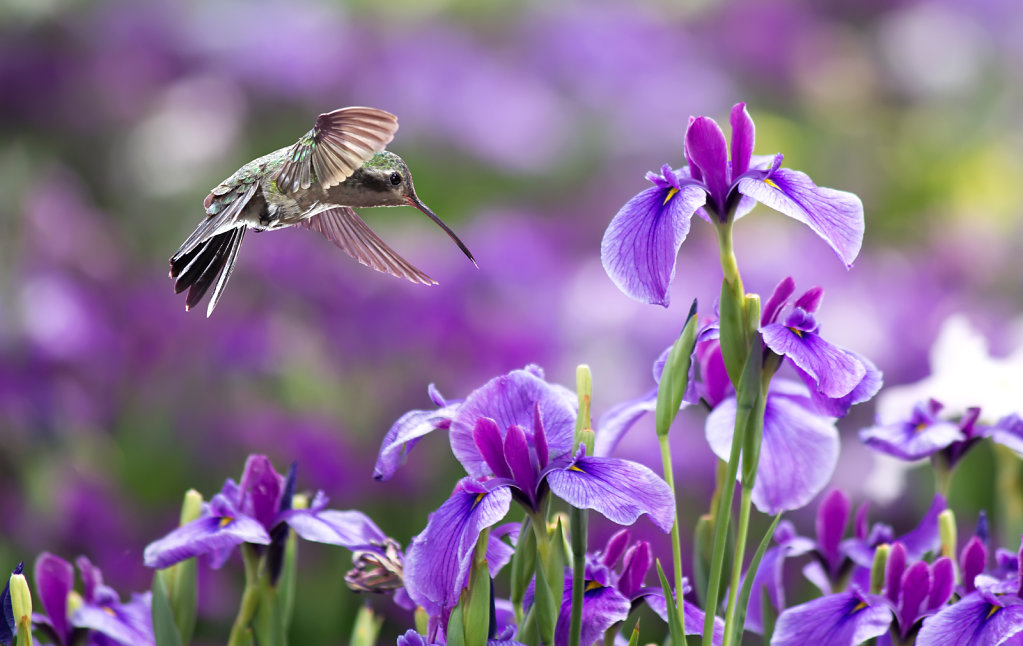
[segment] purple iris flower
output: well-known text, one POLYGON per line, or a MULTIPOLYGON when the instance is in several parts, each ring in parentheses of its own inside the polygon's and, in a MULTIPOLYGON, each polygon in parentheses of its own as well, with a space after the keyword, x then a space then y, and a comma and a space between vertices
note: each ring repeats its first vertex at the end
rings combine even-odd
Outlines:
POLYGON ((330 510, 326 509, 328 498, 319 490, 307 509, 291 509, 291 497, 294 490, 294 468, 287 480, 276 472, 266 455, 252 455, 247 459, 240 485, 228 478, 221 491, 208 503, 204 503, 200 518, 179 527, 160 539, 149 544, 144 551, 144 562, 149 567, 164 568, 191 557, 207 555, 210 567, 219 568, 238 544, 270 545, 284 523, 306 540, 343 546, 353 550, 379 549, 388 538, 363 512, 330 510))
POLYGON ((668 306, 670 285, 674 277, 677 253, 689 230, 694 212, 711 222, 728 223, 751 210, 758 201, 807 225, 830 245, 847 266, 851 266, 860 249, 864 229, 863 206, 854 194, 816 186, 803 172, 780 168, 783 156, 753 157, 754 125, 743 103, 738 103, 731 110, 730 122, 732 130, 729 162, 729 146, 721 129, 713 119, 701 116, 690 120, 685 136, 684 155, 688 165, 676 171, 664 164, 660 174, 650 173, 645 177, 655 185, 632 197, 616 214, 605 233, 601 247, 602 263, 608 275, 625 294, 640 301, 668 306))
POLYGON ((939 418, 939 413, 944 406, 939 402, 932 399, 915 406, 908 420, 874 426, 860 430, 860 438, 863 443, 872 448, 904 460, 915 460, 928 457, 956 442, 964 441, 966 437, 959 424, 939 418))
POLYGON ((883 375, 866 357, 831 344, 821 337, 815 315, 822 301, 823 290, 817 286, 805 292, 786 309, 795 290, 795 283, 791 277, 786 277, 776 287, 763 308, 760 329, 765 345, 773 352, 789 359, 798 375, 810 390, 814 404, 822 414, 834 417, 844 417, 852 405, 869 400, 881 389, 883 375))
POLYGON ((618 524, 631 524, 645 512, 666 533, 673 524, 674 506, 670 490, 662 479, 645 466, 621 459, 586 456, 582 450, 572 454, 575 418, 574 395, 565 388, 546 383, 536 369, 518 370, 494 379, 468 396, 450 421, 450 439, 453 451, 469 475, 459 482, 451 496, 430 517, 424 531, 412 540, 407 555, 406 586, 411 598, 433 615, 442 615, 455 606, 467 578, 472 551, 480 533, 506 516, 513 498, 533 514, 541 510, 549 491, 576 508, 594 509, 618 524))
POLYGON ((151 618, 151 593, 133 594, 130 602, 121 603, 116 592, 104 584, 101 572, 84 557, 79 557, 76 562, 84 584, 82 603, 72 614, 68 614, 68 596, 73 593, 74 569, 72 565, 59 557, 44 552, 38 557, 35 567, 35 580, 37 592, 46 614, 34 613, 32 620, 35 628, 43 633, 58 646, 84 643, 88 646, 143 646, 155 644, 151 618), (81 641, 87 633, 87 641, 81 641))
POLYGON ((771 641, 771 646, 804 646, 808 644, 826 644, 830 646, 856 646, 868 640, 885 634, 889 629, 892 618, 892 612, 886 599, 879 595, 865 594, 856 586, 852 586, 847 591, 818 598, 806 603, 787 609, 779 616, 771 641))
MULTIPOLYGON (((410 629, 397 638, 397 646, 443 646, 441 642, 435 642, 429 641, 424 637, 414 630, 410 629)), ((526 646, 520 642, 512 640, 505 640, 491 639, 487 641, 487 646, 526 646)))

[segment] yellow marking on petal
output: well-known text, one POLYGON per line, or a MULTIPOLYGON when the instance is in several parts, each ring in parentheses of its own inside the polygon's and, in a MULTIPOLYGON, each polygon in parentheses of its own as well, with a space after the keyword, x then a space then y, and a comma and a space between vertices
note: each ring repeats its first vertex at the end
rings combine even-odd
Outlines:
POLYGON ((852 610, 850 614, 853 614, 867 607, 868 605, 865 601, 860 601, 852 610))
POLYGON ((799 329, 792 327, 787 328, 794 333, 797 337, 802 338, 803 336, 803 332, 799 329))
POLYGON ((1002 607, 997 605, 992 604, 992 606, 986 617, 986 619, 990 619, 995 613, 999 611, 1002 607))
POLYGON ((914 433, 919 433, 927 429, 928 428, 928 424, 923 422, 917 424, 914 428, 914 433))
POLYGON ((780 187, 772 180, 768 178, 763 180, 764 182, 765 183, 774 188, 780 190, 780 187))
POLYGON ((573 465, 567 470, 571 470, 585 473, 585 471, 575 465, 573 465))
POLYGON ((116 617, 116 613, 115 612, 111 607, 107 606, 102 606, 102 610, 108 614, 116 617))
POLYGON ((476 497, 476 498, 473 503, 473 507, 474 507, 482 501, 486 494, 481 492, 476 497))
POLYGON ((667 204, 669 200, 671 200, 679 191, 680 189, 672 187, 669 191, 662 205, 667 204))
POLYGON ((222 517, 219 522, 219 528, 223 528, 230 524, 234 519, 231 517, 222 517))
POLYGON ((585 591, 589 591, 602 588, 603 586, 599 582, 595 581, 588 581, 585 587, 585 591))

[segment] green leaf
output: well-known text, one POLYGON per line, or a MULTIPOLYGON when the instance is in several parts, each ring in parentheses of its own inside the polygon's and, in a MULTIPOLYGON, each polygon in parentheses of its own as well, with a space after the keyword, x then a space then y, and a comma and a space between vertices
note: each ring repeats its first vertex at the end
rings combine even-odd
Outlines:
POLYGON ((693 560, 694 568, 693 575, 697 598, 702 599, 707 599, 708 582, 713 546, 713 520, 709 514, 704 514, 698 520, 694 529, 693 548, 693 560))
POLYGON ((748 601, 757 570, 772 538, 776 527, 782 514, 780 513, 775 516, 773 521, 765 533, 751 561, 737 601, 735 615, 736 629, 733 633, 740 640, 743 633, 748 601))
POLYGON ((287 632, 291 624, 294 604, 296 583, 296 566, 298 547, 298 538, 295 532, 289 529, 289 533, 285 547, 284 559, 280 576, 277 585, 277 592, 280 605, 283 628, 287 632))
POLYGON ((571 533, 573 556, 573 579, 570 627, 569 646, 578 646, 580 641, 584 592, 585 556, 587 541, 587 511, 572 507, 571 512, 571 533))
POLYGON ((446 644, 449 646, 465 646, 464 641, 463 616, 463 605, 467 597, 464 589, 459 603, 450 614, 448 623, 446 644))
POLYGON ((768 588, 765 585, 761 590, 761 622, 762 626, 761 635, 763 644, 769 645, 772 637, 776 622, 777 616, 776 611, 771 602, 768 588))
POLYGON ((537 567, 536 572, 534 607, 536 614, 536 620, 541 642, 548 645, 554 644, 554 638, 557 618, 560 604, 557 603, 553 595, 543 567, 537 567))
POLYGON ((627 646, 638 646, 639 642, 640 635, 639 628, 640 622, 638 618, 636 621, 627 646))
POLYGON ((463 609, 463 626, 465 646, 486 646, 490 619, 490 597, 492 588, 486 556, 486 552, 490 533, 489 529, 485 529, 478 538, 475 549, 469 575, 468 592, 463 609))
POLYGON ((671 348, 662 373, 658 389, 655 418, 656 433, 660 436, 667 435, 670 427, 678 413, 689 382, 689 371, 696 342, 697 328, 697 318, 696 314, 697 302, 694 298, 685 323, 680 335, 671 348))
POLYGON ((521 612, 521 607, 526 590, 533 577, 536 560, 537 547, 535 534, 528 518, 523 521, 513 555, 511 563, 511 590, 510 599, 518 612, 521 612))
POLYGON ((283 610, 277 590, 269 585, 268 581, 264 580, 260 583, 258 607, 252 625, 257 643, 261 646, 286 646, 286 635, 283 620, 283 610))
POLYGON ((676 608, 676 602, 671 590, 670 585, 661 565, 660 560, 656 559, 656 567, 666 603, 670 637, 672 646, 686 646, 686 638, 676 608))
POLYGON ((180 634, 173 610, 169 601, 162 571, 158 571, 154 576, 152 590, 152 605, 151 612, 156 646, 183 646, 184 642, 180 634))

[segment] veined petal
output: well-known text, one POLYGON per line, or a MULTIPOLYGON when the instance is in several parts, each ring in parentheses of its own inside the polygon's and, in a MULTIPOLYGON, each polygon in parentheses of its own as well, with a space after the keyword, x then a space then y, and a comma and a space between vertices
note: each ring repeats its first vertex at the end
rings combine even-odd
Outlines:
POLYGON ((892 618, 891 611, 882 598, 871 595, 864 595, 854 588, 850 591, 827 596, 787 609, 779 616, 771 642, 771 646, 805 646, 809 644, 826 644, 830 646, 856 646, 872 638, 883 635, 889 629, 892 618))
POLYGON ((526 429, 533 429, 535 409, 538 405, 545 431, 550 461, 571 453, 577 402, 575 393, 548 383, 528 370, 517 370, 495 378, 469 395, 459 409, 452 422, 449 435, 453 452, 468 474, 478 478, 490 475, 491 471, 473 440, 473 430, 479 417, 492 418, 502 432, 514 424, 526 429))
POLYGON ((601 245, 601 260, 606 273, 623 293, 638 301, 666 306, 670 303, 669 287, 674 277, 677 253, 688 233, 692 214, 706 202, 706 193, 700 186, 689 184, 680 189, 655 187, 644 190, 628 201, 615 215, 604 234, 601 245))
POLYGON ((733 106, 730 116, 730 123, 732 131, 731 142, 731 177, 729 181, 733 181, 748 170, 753 153, 755 137, 755 129, 754 124, 746 108, 745 101, 733 106))
POLYGON ((674 521, 674 503, 669 486, 650 469, 643 465, 623 459, 595 457, 581 457, 564 470, 554 470, 547 474, 547 481, 553 493, 573 506, 582 509, 594 509, 612 521, 622 525, 631 525, 643 513, 649 514, 653 522, 665 532, 670 531, 674 521))
POLYGON ((54 631, 63 643, 69 643, 71 629, 67 615, 67 598, 74 585, 74 568, 69 562, 48 552, 42 552, 36 560, 34 572, 36 589, 46 615, 49 619, 54 631))
POLYGON ((861 247, 864 230, 864 217, 862 201, 853 193, 816 186, 805 173, 788 169, 778 169, 767 178, 757 179, 748 177, 738 180, 738 190, 764 204, 807 225, 831 246, 849 268, 857 256, 861 247))
POLYGON ((426 528, 413 539, 406 553, 405 585, 410 597, 432 615, 453 608, 458 602, 460 591, 464 587, 476 542, 481 532, 501 520, 508 513, 512 494, 508 487, 501 487, 489 492, 479 483, 469 478, 462 478, 450 498, 430 515, 426 528))
MULTIPOLYGON (((609 629, 618 622, 624 621, 628 618, 631 602, 615 588, 588 582, 583 597, 581 644, 594 644, 609 629)), ((573 582, 571 576, 565 576, 564 593, 555 631, 555 646, 569 646, 573 582)))
POLYGON ((866 368, 856 355, 829 343, 816 334, 792 329, 782 324, 775 323, 761 327, 765 345, 777 354, 785 356, 812 378, 818 390, 827 397, 834 398, 842 397, 851 393, 866 375, 866 368))
MULTIPOLYGON (((683 611, 685 622, 685 634, 690 635, 701 635, 703 631, 705 613, 693 604, 683 600, 683 611)), ((668 619, 666 600, 660 588, 645 588, 641 595, 643 599, 658 616, 667 623, 668 619)), ((724 631, 724 621, 719 617, 715 617, 712 639, 713 646, 719 646, 723 643, 724 631)), ((674 598, 671 603, 674 605, 674 598)))
MULTIPOLYGON (((373 477, 377 480, 388 480, 402 463, 403 464, 408 454, 421 438, 434 430, 448 427, 461 402, 450 403, 435 410, 415 410, 407 412, 398 419, 385 434, 374 470, 373 477)), ((431 389, 431 397, 437 391, 431 389)))
POLYGON ((710 194, 718 217, 723 217, 722 208, 729 189, 728 160, 728 148, 724 134, 716 122, 712 118, 700 116, 693 120, 687 129, 685 137, 685 149, 692 165, 698 167, 710 194))
POLYGON ((151 617, 151 591, 143 594, 134 594, 130 602, 101 605, 88 603, 78 608, 72 617, 72 622, 75 626, 92 630, 123 646, 147 646, 155 643, 151 617))
POLYGON ((275 522, 285 522, 303 539, 316 542, 342 546, 352 550, 369 549, 383 544, 387 537, 369 517, 357 510, 333 510, 293 509, 280 513, 275 522))
POLYGON ((1006 643, 1009 639, 1023 631, 1023 606, 1016 605, 1006 606, 998 605, 979 593, 974 592, 925 620, 917 636, 917 644, 937 644, 946 643, 958 646, 995 646, 1006 643))
MULTIPOLYGON (((822 417, 807 408, 808 400, 805 391, 800 384, 777 379, 772 385, 766 404, 760 460, 752 495, 753 502, 761 512, 772 515, 784 510, 798 509, 808 503, 829 481, 837 462, 840 442, 833 420, 822 417)), ((736 403, 733 397, 724 401, 710 413, 706 422, 706 436, 712 449, 718 457, 728 460, 735 420, 736 403)))
POLYGON ((613 451, 624 434, 645 414, 656 410, 656 402, 658 389, 655 387, 639 397, 621 403, 607 410, 598 420, 594 454, 598 456, 607 456, 613 451))
MULTIPOLYGON (((871 361, 864 356, 849 350, 843 351, 855 358, 862 364, 866 371, 864 376, 851 392, 841 397, 831 398, 811 388, 811 398, 815 406, 820 413, 832 417, 841 418, 847 415, 852 405, 868 401, 876 395, 883 385, 883 374, 871 361)), ((796 369, 805 383, 809 384, 813 382, 813 378, 797 367, 796 369)))
POLYGON ((174 530, 162 538, 149 544, 144 551, 144 562, 146 566, 161 569, 191 557, 227 549, 244 542, 259 544, 269 544, 272 540, 262 523, 233 509, 219 494, 210 504, 203 516, 174 530))

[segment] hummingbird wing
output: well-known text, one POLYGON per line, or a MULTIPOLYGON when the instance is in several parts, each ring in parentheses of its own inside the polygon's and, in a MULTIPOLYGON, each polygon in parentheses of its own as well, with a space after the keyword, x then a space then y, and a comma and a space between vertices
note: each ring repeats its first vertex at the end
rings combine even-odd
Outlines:
POLYGON ((365 162, 383 149, 393 138, 398 127, 395 115, 382 110, 366 107, 348 107, 319 115, 314 127, 289 150, 287 159, 276 177, 277 186, 284 192, 293 193, 301 189, 308 189, 315 180, 324 188, 340 184, 365 162))
POLYGON ((301 222, 302 225, 321 234, 334 244, 360 263, 378 271, 409 280, 414 283, 429 285, 438 284, 433 279, 415 267, 380 239, 358 215, 350 207, 341 206, 331 208, 301 222))

